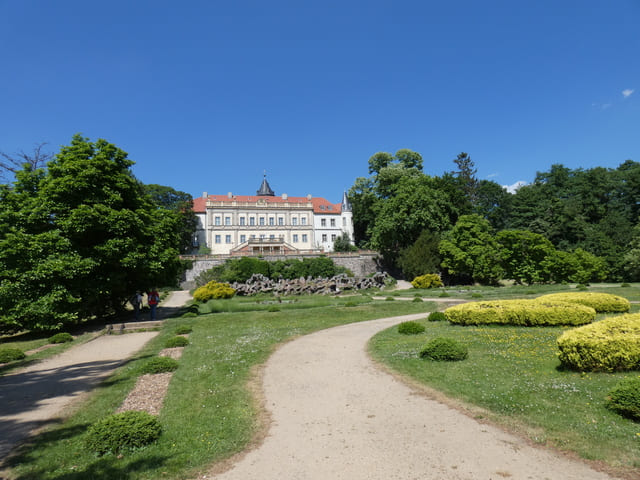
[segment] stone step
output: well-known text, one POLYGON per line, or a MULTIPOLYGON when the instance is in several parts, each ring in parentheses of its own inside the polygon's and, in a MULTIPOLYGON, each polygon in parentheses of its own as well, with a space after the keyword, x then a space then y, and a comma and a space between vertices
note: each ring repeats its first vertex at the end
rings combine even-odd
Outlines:
POLYGON ((106 325, 106 329, 108 334, 116 334, 123 333, 126 331, 130 332, 133 331, 153 328, 157 328, 162 326, 162 321, 157 320, 153 321, 149 321, 129 322, 109 324, 106 325))

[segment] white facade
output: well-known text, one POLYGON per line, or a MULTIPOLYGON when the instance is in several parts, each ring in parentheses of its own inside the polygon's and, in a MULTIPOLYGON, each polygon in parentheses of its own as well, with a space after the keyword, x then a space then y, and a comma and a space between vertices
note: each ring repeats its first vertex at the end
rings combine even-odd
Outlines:
MULTIPOLYGON (((342 203, 334 204, 322 198, 314 198, 310 195, 303 197, 290 197, 285 194, 276 196, 272 194, 254 196, 214 195, 203 194, 203 196, 194 200, 194 210, 200 222, 196 234, 196 243, 208 247, 211 254, 261 254, 291 252, 333 252, 333 243, 337 237, 347 232, 353 243, 353 229, 351 208, 344 194, 342 203)), ((263 185, 269 186, 264 179, 263 185)))

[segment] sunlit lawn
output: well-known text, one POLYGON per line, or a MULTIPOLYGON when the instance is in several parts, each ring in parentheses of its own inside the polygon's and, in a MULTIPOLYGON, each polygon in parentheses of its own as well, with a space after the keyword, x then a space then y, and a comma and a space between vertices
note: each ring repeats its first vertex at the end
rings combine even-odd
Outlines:
POLYGON ((585 459, 602 460, 615 467, 631 469, 640 467, 640 425, 607 410, 604 405, 607 394, 622 378, 639 375, 639 372, 609 374, 605 373, 581 373, 561 370, 556 355, 556 339, 564 329, 554 327, 456 326, 443 322, 424 322, 426 333, 418 335, 400 335, 395 327, 382 332, 372 339, 370 348, 374 357, 397 371, 465 403, 481 407, 492 420, 521 432, 536 442, 551 445, 576 452, 585 459), (469 359, 459 362, 436 362, 420 359, 418 353, 427 341, 438 336, 455 338, 469 348, 469 359))

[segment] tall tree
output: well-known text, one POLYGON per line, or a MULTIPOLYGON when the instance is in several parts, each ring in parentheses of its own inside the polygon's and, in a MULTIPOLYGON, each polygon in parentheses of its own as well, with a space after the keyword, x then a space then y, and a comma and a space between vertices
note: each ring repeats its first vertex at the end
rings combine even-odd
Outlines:
POLYGON ((26 153, 22 150, 13 155, 0 151, 0 180, 7 181, 14 177, 17 172, 22 170, 26 167, 33 171, 43 168, 46 164, 54 155, 44 150, 47 143, 40 143, 35 145, 32 153, 26 153))
POLYGON ((474 163, 468 153, 462 152, 453 160, 458 169, 453 173, 460 179, 463 190, 472 206, 476 206, 476 192, 478 184, 478 181, 476 177, 477 171, 474 163))

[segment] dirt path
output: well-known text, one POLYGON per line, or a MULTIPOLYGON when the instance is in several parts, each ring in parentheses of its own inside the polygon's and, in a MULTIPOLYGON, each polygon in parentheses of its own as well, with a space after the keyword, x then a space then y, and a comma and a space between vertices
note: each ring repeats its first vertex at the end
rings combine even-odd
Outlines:
POLYGON ((241 457, 231 469, 212 478, 223 480, 245 480, 249 479, 276 480, 378 479, 483 480, 508 478, 542 480, 600 480, 611 478, 585 465, 544 449, 534 448, 521 439, 496 428, 480 423, 451 408, 420 394, 375 366, 366 353, 366 343, 378 331, 405 320, 423 318, 424 313, 348 325, 318 332, 285 344, 267 362, 263 379, 264 401, 272 421, 267 436, 259 447, 241 457))

